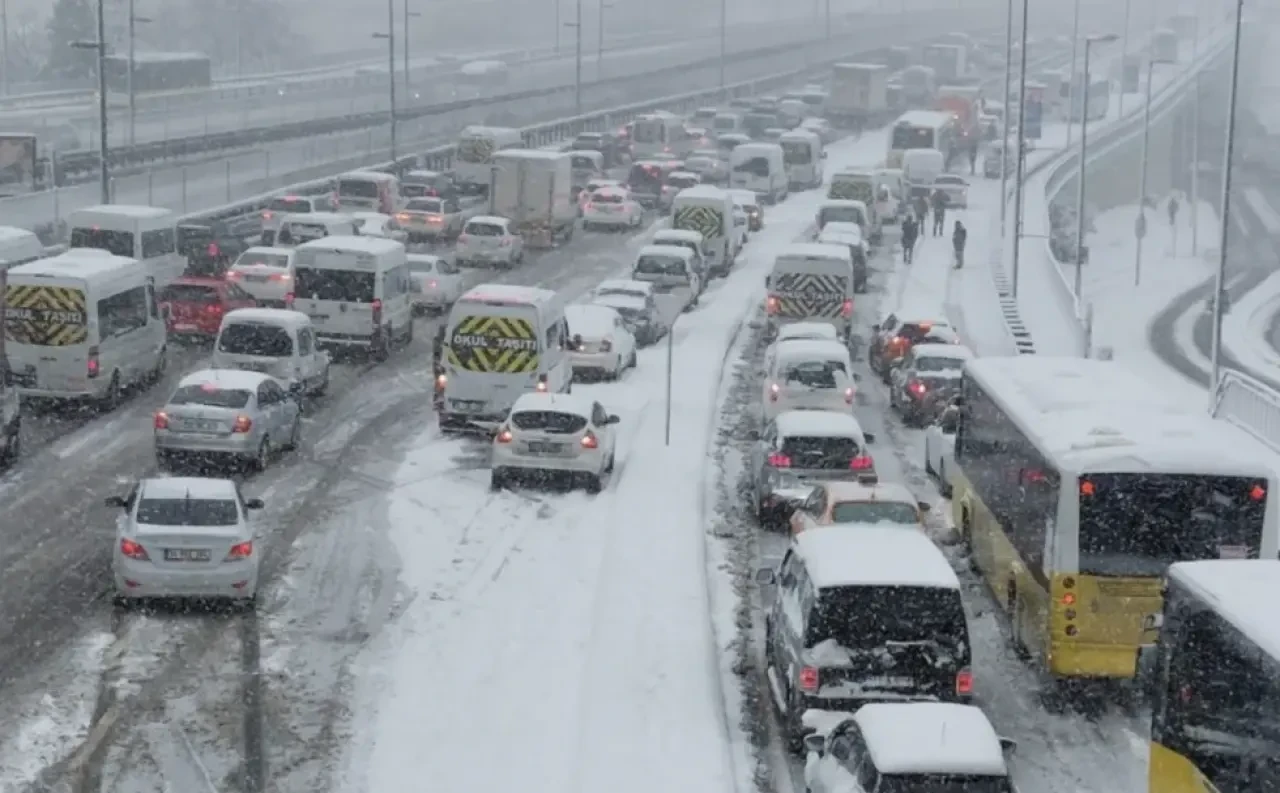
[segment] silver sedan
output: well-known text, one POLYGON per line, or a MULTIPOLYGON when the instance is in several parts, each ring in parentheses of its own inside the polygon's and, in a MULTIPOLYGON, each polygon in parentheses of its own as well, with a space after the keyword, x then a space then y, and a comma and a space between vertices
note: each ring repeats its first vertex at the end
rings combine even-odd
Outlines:
POLYGON ((255 470, 263 470, 276 452, 295 449, 299 441, 301 422, 298 394, 287 390, 281 382, 268 375, 251 371, 210 369, 196 372, 183 378, 164 406, 154 417, 154 433, 157 462, 163 468, 181 459, 229 458, 248 465, 255 470))

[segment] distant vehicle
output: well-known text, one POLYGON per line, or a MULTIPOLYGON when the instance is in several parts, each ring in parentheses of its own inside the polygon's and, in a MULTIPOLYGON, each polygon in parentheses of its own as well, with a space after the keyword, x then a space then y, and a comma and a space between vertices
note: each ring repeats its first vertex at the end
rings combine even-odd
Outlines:
POLYGON ((771 348, 765 362, 765 371, 762 386, 762 424, 772 421, 781 413, 791 410, 817 410, 851 412, 856 393, 856 383, 848 348, 839 341, 816 340, 806 341, 795 340, 771 348))
POLYGON ((960 400, 953 399, 952 403, 944 409, 936 420, 925 429, 925 471, 937 480, 940 494, 947 498, 951 498, 952 488, 949 473, 955 469, 955 453, 956 433, 959 427, 960 413, 960 400))
POLYGON ((603 187, 591 193, 583 208, 583 230, 602 229, 636 229, 643 223, 645 209, 623 189, 603 187))
POLYGON ((931 319, 922 319, 911 316, 892 313, 872 328, 873 335, 868 350, 868 365, 888 384, 893 366, 905 356, 914 345, 929 343, 959 344, 960 340, 954 329, 946 321, 931 319))
POLYGON ((461 296, 463 289, 462 275, 458 267, 453 263, 439 256, 424 254, 407 254, 407 259, 412 286, 414 308, 418 311, 445 311, 461 296))
POLYGON ((213 369, 238 369, 269 374, 285 384, 290 393, 308 396, 322 396, 329 386, 331 362, 329 354, 319 348, 310 319, 305 315, 292 310, 269 308, 249 308, 232 311, 225 315, 215 343, 212 363, 213 369))
POLYGON ((282 220, 287 215, 302 215, 318 212, 332 213, 336 211, 336 202, 331 194, 316 196, 285 195, 272 198, 261 214, 261 245, 273 245, 282 220))
POLYGON ((260 307, 286 308, 287 296, 294 290, 294 249, 256 246, 243 252, 227 270, 226 278, 254 297, 260 307))
POLYGON ((812 490, 796 500, 796 507, 791 517, 790 527, 793 534, 819 526, 834 525, 856 527, 867 526, 899 527, 917 531, 925 528, 925 516, 931 508, 929 504, 919 501, 903 484, 878 482, 851 482, 829 481, 815 483, 812 490))
POLYGON ((358 225, 360 236, 382 238, 402 242, 407 241, 407 234, 393 216, 377 212, 353 212, 353 217, 358 225))
POLYGON ((890 378, 890 405, 903 416, 904 423, 926 425, 959 393, 965 363, 975 357, 970 348, 957 344, 916 344, 893 368, 890 378))
POLYGON ((969 186, 967 180, 960 176, 955 174, 944 173, 937 176, 934 181, 933 187, 935 191, 940 191, 948 196, 950 208, 968 208, 968 192, 969 186))
POLYGON ((653 344, 667 332, 659 313, 654 295, 640 296, 631 293, 611 292, 597 292, 592 301, 593 304, 608 307, 618 312, 627 327, 635 337, 639 345, 653 344))
POLYGON ((875 476, 875 461, 866 448, 875 438, 865 433, 849 408, 837 411, 823 410, 792 410, 781 413, 766 423, 761 431, 752 433, 753 441, 747 466, 751 484, 752 509, 761 525, 767 527, 787 518, 790 507, 791 492, 805 480, 830 480, 861 481, 875 476))
POLYGON ((510 268, 523 263, 524 253, 523 240, 514 230, 510 221, 503 217, 480 215, 467 221, 456 241, 455 261, 460 267, 486 265, 510 268))
POLYGON ((233 282, 218 278, 189 276, 178 279, 161 290, 158 301, 166 323, 166 329, 171 338, 203 339, 210 340, 216 337, 225 314, 234 310, 257 306, 256 299, 233 282))
POLYGON ((481 213, 484 208, 480 205, 470 205, 465 207, 455 198, 433 197, 410 198, 396 217, 397 224, 404 232, 409 243, 434 242, 450 239, 456 239, 469 219, 481 213))

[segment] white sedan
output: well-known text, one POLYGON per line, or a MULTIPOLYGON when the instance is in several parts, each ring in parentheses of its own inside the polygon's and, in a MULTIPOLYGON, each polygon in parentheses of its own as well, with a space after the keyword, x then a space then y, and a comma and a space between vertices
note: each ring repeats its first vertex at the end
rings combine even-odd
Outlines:
POLYGON ((626 326, 620 314, 615 310, 605 306, 591 304, 566 306, 564 311, 569 333, 569 359, 574 376, 593 376, 617 381, 625 370, 635 366, 637 361, 637 344, 634 336, 626 326))
POLYGON ((583 208, 583 229, 588 230, 603 228, 624 229, 638 228, 643 222, 644 208, 621 189, 602 188, 593 192, 583 208))
POLYGON ((953 208, 967 208, 968 182, 960 175, 944 173, 935 178, 934 189, 942 192, 949 197, 949 206, 953 208))
POLYGON ((952 488, 948 473, 955 468, 954 456, 956 436, 959 420, 959 408, 953 405, 945 410, 936 422, 929 425, 925 431, 925 471, 938 480, 940 493, 950 499, 952 488))
POLYGON ((458 266, 498 265, 510 268, 523 262, 523 241, 508 219, 498 216, 477 216, 468 221, 456 241, 455 262, 458 266))
POLYGON ((463 292, 462 276, 456 265, 438 256, 425 254, 407 254, 407 260, 411 281, 412 296, 414 309, 420 311, 442 311, 451 306, 463 292))
POLYGON ((404 243, 407 239, 407 233, 392 216, 374 212, 352 212, 352 216, 361 235, 395 240, 404 243))
POLYGON ((614 470, 616 435, 614 427, 619 421, 618 416, 608 414, 599 402, 578 394, 558 394, 534 392, 524 394, 517 399, 506 420, 495 433, 492 449, 491 489, 498 490, 520 476, 542 478, 558 475, 582 482, 588 492, 599 493, 606 479, 614 470))

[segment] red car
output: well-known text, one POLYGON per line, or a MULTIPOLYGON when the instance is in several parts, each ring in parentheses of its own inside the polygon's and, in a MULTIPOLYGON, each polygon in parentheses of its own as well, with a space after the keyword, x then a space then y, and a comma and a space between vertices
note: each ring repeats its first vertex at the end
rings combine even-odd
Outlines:
POLYGON ((162 290, 159 298, 168 333, 173 336, 212 338, 217 336, 224 315, 231 310, 256 306, 256 301, 250 294, 234 284, 218 278, 185 276, 174 281, 162 290))

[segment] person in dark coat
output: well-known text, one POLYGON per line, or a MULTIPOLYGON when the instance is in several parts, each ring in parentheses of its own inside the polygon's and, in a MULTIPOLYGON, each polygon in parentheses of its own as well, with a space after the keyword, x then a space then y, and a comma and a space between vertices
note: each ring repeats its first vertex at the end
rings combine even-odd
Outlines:
POLYGON ((966 143, 968 160, 970 165, 971 175, 976 174, 976 163, 979 151, 979 141, 977 136, 971 136, 966 143))
POLYGON ((913 205, 919 229, 923 229, 927 221, 929 209, 929 201, 927 196, 923 195, 917 195, 913 200, 913 205))
POLYGON ((932 236, 943 236, 945 233, 945 218, 950 199, 946 192, 939 189, 934 189, 931 200, 933 215, 932 236))
POLYGON ((920 227, 919 223, 913 215, 909 215, 901 222, 901 239, 903 250, 903 258, 904 264, 910 264, 913 259, 913 251, 919 235, 920 227))
POLYGON ((954 225, 954 229, 952 237, 953 247, 955 255, 955 269, 961 269, 964 264, 964 252, 967 241, 967 230, 960 221, 956 221, 954 225))

